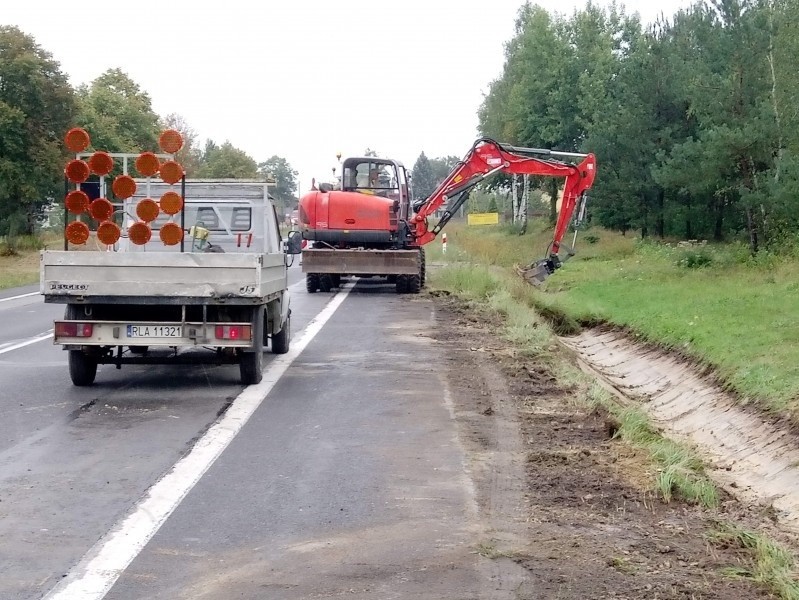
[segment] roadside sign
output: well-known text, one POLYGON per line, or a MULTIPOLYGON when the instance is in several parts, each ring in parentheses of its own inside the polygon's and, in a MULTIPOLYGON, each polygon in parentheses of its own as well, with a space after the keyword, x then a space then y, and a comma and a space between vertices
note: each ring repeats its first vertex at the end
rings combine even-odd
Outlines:
POLYGON ((495 225, 499 223, 499 215, 496 211, 492 213, 473 213, 467 215, 467 221, 468 225, 495 225))

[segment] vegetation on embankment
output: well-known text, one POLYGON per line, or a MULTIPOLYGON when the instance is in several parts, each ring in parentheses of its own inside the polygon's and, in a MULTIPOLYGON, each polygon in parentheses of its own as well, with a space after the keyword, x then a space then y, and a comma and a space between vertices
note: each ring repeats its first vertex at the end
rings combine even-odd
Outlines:
POLYGON ((0 237, 0 290, 37 283, 39 279, 39 250, 47 245, 52 246, 56 239, 51 234, 39 236, 16 236, 12 239, 5 237, 0 237))
MULTIPOLYGON (((799 320, 799 261, 791 252, 778 256, 762 251, 753 258, 745 246, 703 244, 681 245, 642 240, 596 228, 579 233, 576 256, 570 260, 530 296, 529 305, 559 320, 563 334, 580 324, 604 323, 624 328, 639 339, 676 351, 712 369, 717 379, 744 402, 753 401, 773 414, 788 417, 799 424, 799 344, 795 344, 795 325, 799 320)), ((552 229, 539 229, 520 237, 502 228, 468 228, 458 224, 449 228, 449 257, 510 269, 544 256, 552 229)))
MULTIPOLYGON (((510 235, 507 230, 464 227, 456 223, 449 229, 447 254, 443 256, 440 242, 427 247, 429 289, 436 295, 445 290, 471 302, 475 311, 489 311, 502 316, 504 325, 497 333, 513 343, 520 356, 528 356, 548 366, 559 382, 573 391, 570 397, 584 410, 602 410, 614 424, 614 436, 648 453, 654 466, 650 486, 665 501, 680 500, 712 509, 719 503, 719 492, 705 472, 703 461, 688 447, 659 434, 642 409, 620 402, 609 392, 562 357, 553 333, 559 328, 566 331, 579 327, 579 321, 606 322, 624 326, 649 340, 687 352, 710 364, 710 357, 726 356, 729 372, 738 376, 728 380, 731 387, 743 381, 756 397, 766 399, 775 408, 792 409, 788 394, 774 382, 793 367, 786 331, 763 356, 757 355, 779 332, 762 332, 763 322, 747 312, 755 309, 767 315, 799 312, 796 303, 776 292, 777 281, 783 278, 782 290, 789 286, 796 267, 791 260, 763 257, 753 261, 733 247, 706 247, 676 248, 647 244, 602 231, 589 232, 594 242, 582 246, 580 254, 552 276, 542 288, 532 288, 513 272, 513 266, 528 264, 544 253, 547 232, 534 232, 526 236, 510 235), (765 365, 770 357, 772 372, 769 386, 748 375, 746 360, 765 365), (741 284, 742 276, 759 283, 752 285, 741 284), (717 319, 715 329, 701 323, 717 319), (727 344, 731 349, 725 354, 721 349, 727 344), (769 301, 770 309, 758 304, 769 301), (749 335, 752 343, 741 343, 749 335)), ((731 545, 747 552, 750 564, 738 566, 727 574, 757 580, 780 599, 799 600, 795 556, 789 548, 763 534, 720 520, 709 534, 709 543, 731 545)))

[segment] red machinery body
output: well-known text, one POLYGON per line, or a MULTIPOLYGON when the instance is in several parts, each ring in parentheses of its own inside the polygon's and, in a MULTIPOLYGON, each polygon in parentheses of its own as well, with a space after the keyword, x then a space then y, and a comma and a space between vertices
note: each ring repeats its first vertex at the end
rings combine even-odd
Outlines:
POLYGON ((326 192, 315 190, 303 196, 300 201, 299 220, 305 239, 339 244, 347 241, 358 244, 373 242, 389 243, 392 235, 396 236, 398 222, 394 200, 383 197, 351 191, 334 190, 326 192))
POLYGON ((407 220, 410 206, 410 189, 407 173, 403 165, 396 161, 371 157, 353 157, 343 161, 340 189, 335 189, 329 184, 323 184, 304 195, 299 201, 299 219, 303 237, 320 246, 328 245, 343 248, 353 246, 361 248, 397 249, 407 247, 407 240, 401 240, 398 232, 400 220, 407 220))

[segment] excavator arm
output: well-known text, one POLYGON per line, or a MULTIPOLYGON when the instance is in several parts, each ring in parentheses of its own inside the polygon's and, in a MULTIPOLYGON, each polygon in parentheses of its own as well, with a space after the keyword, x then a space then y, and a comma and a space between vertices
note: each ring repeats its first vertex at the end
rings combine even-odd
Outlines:
POLYGON ((505 145, 488 138, 482 138, 477 140, 464 158, 441 183, 428 198, 414 205, 415 214, 409 222, 415 243, 420 246, 431 242, 468 198, 469 192, 488 177, 498 172, 509 174, 553 176, 565 178, 563 198, 548 256, 531 264, 523 270, 523 275, 531 282, 538 283, 560 266, 559 254, 565 233, 577 207, 584 199, 584 194, 592 186, 596 172, 595 155, 560 152, 544 149, 524 148, 505 145), (436 225, 429 229, 428 218, 446 203, 446 210, 436 225), (570 158, 577 163, 567 162, 560 158, 570 158))

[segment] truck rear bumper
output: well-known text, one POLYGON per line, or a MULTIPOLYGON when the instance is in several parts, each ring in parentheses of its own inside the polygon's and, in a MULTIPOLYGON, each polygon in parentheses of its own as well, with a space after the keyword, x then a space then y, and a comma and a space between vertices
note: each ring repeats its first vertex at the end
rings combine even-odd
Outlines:
POLYGON ((304 249, 302 253, 302 272, 307 273, 321 273, 351 275, 390 275, 419 274, 421 266, 419 250, 382 250, 360 249, 304 249))
POLYGON ((110 321, 66 320, 55 320, 54 325, 54 344, 75 347, 143 346, 162 347, 205 346, 228 348, 251 348, 253 343, 252 323, 242 323, 220 322, 193 323, 187 322, 129 323, 110 321))

